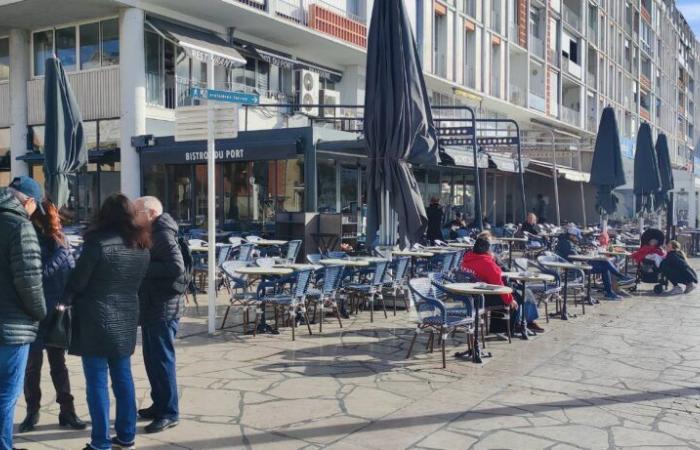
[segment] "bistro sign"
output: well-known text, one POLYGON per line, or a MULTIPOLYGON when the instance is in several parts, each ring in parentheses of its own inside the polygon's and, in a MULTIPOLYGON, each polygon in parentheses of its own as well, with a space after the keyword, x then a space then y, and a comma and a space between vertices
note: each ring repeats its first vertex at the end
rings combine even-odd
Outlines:
MULTIPOLYGON (((219 150, 215 151, 215 160, 240 160, 245 159, 245 153, 244 149, 229 149, 227 150, 219 150)), ((190 162, 206 161, 208 155, 208 151, 192 151, 190 152, 185 152, 185 161, 190 162)))

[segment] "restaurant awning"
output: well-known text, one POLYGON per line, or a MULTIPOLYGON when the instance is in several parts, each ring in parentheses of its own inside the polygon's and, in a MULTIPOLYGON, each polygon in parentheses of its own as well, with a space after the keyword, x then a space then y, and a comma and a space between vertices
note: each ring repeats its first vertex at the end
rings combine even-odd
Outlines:
MULTIPOLYGON (((463 147, 445 146, 440 148, 454 160, 454 166, 463 167, 474 167, 474 158, 471 150, 463 147)), ((480 153, 478 156, 478 168, 489 168, 488 156, 484 153, 480 153)))
POLYGON ((246 60, 235 48, 222 38, 211 32, 190 28, 167 21, 149 17, 146 22, 150 27, 164 38, 173 42, 184 50, 189 56, 202 61, 208 61, 211 57, 215 64, 228 67, 241 66, 246 64, 246 60))
MULTIPOLYGON (((575 182, 583 182, 588 183, 590 179, 590 174, 565 166, 557 165, 557 174, 567 180, 575 182)), ((553 172, 553 163, 542 161, 530 160, 528 165, 526 167, 526 171, 551 177, 553 172)))
MULTIPOLYGON (((518 173, 518 161, 506 155, 494 154, 489 154, 489 160, 493 167, 503 172, 514 173, 518 173)), ((523 158, 523 170, 528 166, 529 161, 523 158)))

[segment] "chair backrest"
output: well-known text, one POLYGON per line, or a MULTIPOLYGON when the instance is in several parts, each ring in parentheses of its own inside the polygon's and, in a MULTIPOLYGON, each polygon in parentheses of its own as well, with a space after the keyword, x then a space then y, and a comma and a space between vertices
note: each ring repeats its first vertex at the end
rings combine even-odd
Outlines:
POLYGON ((530 261, 527 258, 519 257, 513 260, 515 268, 520 271, 527 271, 530 265, 530 261))
POLYGON ((421 277, 423 278, 414 278, 409 280, 409 297, 413 309, 416 313, 420 322, 436 316, 440 316, 444 308, 444 304, 441 309, 442 302, 435 297, 433 284, 429 278, 421 277))
POLYGON ((255 243, 261 241, 262 239, 261 237, 254 235, 250 235, 245 238, 245 240, 249 243, 255 243))
POLYGON ((188 243, 190 247, 206 247, 208 246, 208 242, 204 240, 194 238, 196 239, 189 239, 188 243))
POLYGON ((388 261, 382 261, 375 263, 373 278, 370 282, 371 286, 378 286, 383 284, 386 271, 388 265, 388 261))
POLYGON ((307 261, 312 264, 316 265, 320 264, 321 259, 323 259, 323 255, 321 254, 307 254, 307 261))
POLYGON ((221 266, 221 270, 224 275, 233 283, 233 288, 242 288, 246 286, 247 275, 239 274, 236 269, 247 266, 248 264, 246 261, 230 260, 224 262, 221 266))
POLYGON ((296 284, 294 290, 294 297, 298 298, 302 298, 306 296, 309 286, 311 278, 312 270, 301 270, 296 273, 296 284))
POLYGON ((456 255, 452 252, 448 252, 441 255, 441 270, 444 274, 445 273, 449 272, 452 267, 452 262, 455 256, 456 255))
POLYGON ((400 257, 395 260, 394 282, 401 282, 405 279, 407 272, 408 264, 409 266, 410 257, 400 257))
POLYGON ((239 250, 238 259, 242 261, 250 261, 252 260, 253 252, 255 248, 254 244, 247 243, 249 244, 242 244, 239 248, 239 250))
POLYGON ((217 247, 218 254, 217 259, 217 267, 221 267, 224 262, 228 260, 231 254, 233 246, 229 245, 221 245, 217 247))
POLYGON ((454 254, 451 267, 452 271, 456 271, 459 270, 462 261, 466 252, 467 251, 463 249, 458 251, 454 254))
POLYGON ((243 238, 238 236, 232 236, 228 238, 229 243, 233 245, 235 247, 241 246, 243 242, 243 238))
POLYGON ((268 268, 273 266, 276 262, 275 258, 269 257, 262 257, 256 259, 255 262, 257 266, 262 267, 268 268))
POLYGON ((301 248, 302 240, 293 240, 288 243, 286 258, 290 263, 296 262, 299 253, 301 248))
POLYGON ((445 242, 441 240, 437 239, 433 241, 435 246, 447 246, 446 242, 445 242))
POLYGON ((335 259, 344 259, 348 257, 347 253, 342 251, 330 251, 327 253, 328 257, 328 258, 335 259))
POLYGON ((344 266, 326 266, 324 270, 324 276, 322 290, 323 294, 328 295, 332 294, 339 286, 339 280, 344 266))

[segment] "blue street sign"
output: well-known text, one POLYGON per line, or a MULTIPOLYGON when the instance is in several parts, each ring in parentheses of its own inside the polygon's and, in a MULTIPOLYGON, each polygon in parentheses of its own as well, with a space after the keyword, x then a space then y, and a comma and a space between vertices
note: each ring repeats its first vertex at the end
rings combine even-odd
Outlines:
POLYGON ((201 98, 209 100, 232 103, 236 103, 250 105, 255 105, 259 104, 259 96, 256 94, 251 94, 240 92, 207 89, 205 88, 193 87, 190 92, 192 97, 201 98))

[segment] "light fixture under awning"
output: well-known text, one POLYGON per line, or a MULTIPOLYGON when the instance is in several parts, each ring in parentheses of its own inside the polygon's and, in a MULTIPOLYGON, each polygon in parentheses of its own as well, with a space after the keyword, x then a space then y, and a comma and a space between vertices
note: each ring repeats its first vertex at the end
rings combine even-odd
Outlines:
POLYGON ((222 38, 211 32, 204 31, 190 28, 170 22, 153 18, 149 18, 146 22, 151 28, 165 38, 173 42, 184 50, 188 56, 206 62, 212 60, 215 64, 231 68, 237 66, 245 66, 246 60, 234 47, 230 45, 222 38))

